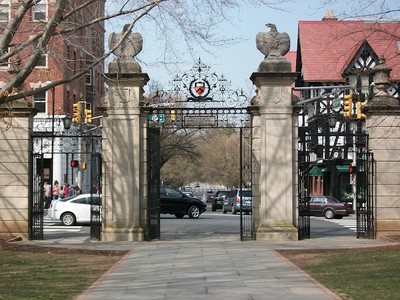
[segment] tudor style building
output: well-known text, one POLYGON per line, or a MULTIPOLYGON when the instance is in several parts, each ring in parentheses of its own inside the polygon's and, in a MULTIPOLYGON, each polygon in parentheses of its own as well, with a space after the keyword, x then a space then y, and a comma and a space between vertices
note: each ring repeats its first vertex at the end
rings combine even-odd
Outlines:
POLYGON ((356 112, 356 100, 353 104, 353 118, 347 119, 343 117, 343 97, 347 94, 361 95, 357 100, 366 101, 376 93, 374 81, 375 67, 380 57, 384 57, 387 65, 392 68, 391 76, 392 82, 388 91, 394 98, 399 98, 400 84, 400 21, 340 21, 331 14, 327 13, 321 21, 300 21, 298 27, 298 45, 296 53, 291 53, 288 57, 294 64, 293 69, 301 74, 296 83, 296 92, 304 106, 300 120, 299 137, 300 144, 299 159, 299 164, 306 162, 308 175, 311 181, 308 186, 310 195, 330 194, 343 201, 352 201, 351 176, 348 171, 349 167, 355 160, 355 147, 365 148, 365 141, 353 143, 352 131, 361 135, 364 131, 364 119, 357 119, 356 112))
MULTIPOLYGON (((105 1, 96 1, 71 15, 67 18, 59 29, 66 32, 52 37, 35 68, 20 88, 25 91, 30 91, 56 81, 72 77, 78 72, 86 68, 104 54, 104 24, 99 22, 89 26, 68 31, 69 27, 76 28, 104 15, 104 9, 105 1)), ((72 115, 73 104, 82 101, 82 109, 86 108, 92 111, 94 116, 101 99, 104 95, 103 64, 101 63, 87 70, 86 75, 63 84, 47 91, 39 92, 26 99, 37 112, 34 118, 33 131, 39 134, 56 130, 60 135, 65 131, 61 119, 67 115, 72 115)), ((54 138, 52 149, 52 154, 50 154, 50 139, 41 139, 38 151, 44 154, 40 161, 34 162, 42 167, 42 174, 36 174, 42 182, 58 180, 61 184, 67 180, 71 185, 78 183, 77 178, 82 174, 78 174, 78 168, 72 169, 69 162, 73 159, 86 160, 78 152, 85 147, 85 142, 73 142, 81 149, 70 149, 71 153, 67 155, 63 154, 65 145, 61 138, 54 138)), ((16 47, 26 41, 32 36, 44 29, 53 14, 56 1, 44 0, 33 6, 24 17, 15 34, 11 44, 16 47)), ((7 61, 0 64, 0 86, 4 86, 32 54, 32 50, 36 47, 27 47, 7 61)), ((22 1, 0 0, 0 33, 20 8, 22 1)), ((79 125, 73 125, 70 130, 70 134, 78 135, 79 125)), ((81 178, 79 183, 87 186, 84 191, 90 188, 90 182, 81 178)), ((69 11, 73 6, 79 4, 69 0, 65 11, 69 11)))

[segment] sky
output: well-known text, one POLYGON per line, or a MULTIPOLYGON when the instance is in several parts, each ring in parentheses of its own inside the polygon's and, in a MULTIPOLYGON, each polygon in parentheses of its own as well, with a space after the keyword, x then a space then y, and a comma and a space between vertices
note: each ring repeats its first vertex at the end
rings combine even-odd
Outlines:
MULTIPOLYGON (((291 50, 297 50, 297 37, 298 21, 303 20, 321 20, 324 16, 327 8, 338 16, 345 10, 350 9, 348 0, 331 0, 328 6, 323 5, 324 0, 293 0, 292 3, 280 5, 281 10, 275 10, 265 7, 243 7, 238 11, 229 12, 231 23, 226 22, 218 26, 218 32, 227 37, 231 36, 240 38, 240 42, 233 45, 212 49, 212 54, 207 53, 201 49, 194 49, 196 60, 200 58, 202 62, 211 67, 211 71, 215 72, 218 76, 222 75, 232 83, 231 88, 235 90, 243 89, 246 94, 251 95, 254 91, 253 85, 249 78, 253 72, 257 72, 257 68, 264 58, 262 53, 257 49, 255 40, 257 32, 268 32, 269 30, 264 24, 271 23, 276 25, 279 32, 285 32, 289 34, 291 41, 291 50)), ((190 69, 197 61, 191 62, 193 58, 188 55, 183 58, 184 63, 174 65, 168 70, 162 66, 151 67, 151 62, 157 60, 160 56, 156 41, 147 35, 142 33, 144 42, 142 52, 136 57, 141 61, 142 71, 148 74, 151 80, 156 81, 167 87, 169 81, 176 75, 181 75, 190 69)), ((390 7, 400 9, 399 0, 387 0, 386 2, 390 7)), ((349 2, 356 6, 359 0, 349 2)), ((395 16, 398 20, 400 15, 395 16)))

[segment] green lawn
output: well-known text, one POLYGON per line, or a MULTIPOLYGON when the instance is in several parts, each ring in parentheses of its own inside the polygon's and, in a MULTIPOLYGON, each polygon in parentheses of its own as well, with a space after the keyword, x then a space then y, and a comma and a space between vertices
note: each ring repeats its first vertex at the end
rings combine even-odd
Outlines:
POLYGON ((400 248, 393 250, 388 250, 383 248, 380 250, 358 250, 322 252, 314 251, 302 254, 288 251, 283 251, 281 254, 291 260, 315 279, 323 285, 344 299, 377 299, 381 300, 388 299, 400 299, 400 248))
POLYGON ((70 299, 74 296, 78 295, 94 282, 116 262, 120 259, 123 253, 113 255, 99 254, 92 255, 78 252, 66 254, 48 251, 46 247, 42 252, 38 246, 37 251, 33 252, 29 251, 21 251, 13 249, 5 249, 0 246, 0 299, 70 299))

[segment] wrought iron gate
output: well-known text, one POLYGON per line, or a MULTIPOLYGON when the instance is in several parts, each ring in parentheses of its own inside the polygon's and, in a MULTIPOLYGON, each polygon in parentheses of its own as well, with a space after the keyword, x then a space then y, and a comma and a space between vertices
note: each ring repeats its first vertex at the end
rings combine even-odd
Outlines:
POLYGON ((147 172, 148 180, 147 178, 148 186, 148 202, 147 225, 148 227, 146 239, 149 241, 156 239, 160 239, 160 170, 160 130, 157 128, 147 128, 147 172))
POLYGON ((102 181, 101 177, 102 171, 102 161, 100 153, 91 155, 91 170, 90 181, 92 184, 90 194, 91 192, 91 211, 90 234, 90 238, 96 240, 101 240, 102 216, 101 193, 102 181), (93 195, 99 195, 99 197, 93 197, 93 195), (100 202, 97 201, 100 200, 100 202))
MULTIPOLYGON (((100 193, 101 189, 101 149, 102 145, 100 128, 92 126, 76 126, 67 130, 63 127, 61 119, 57 118, 35 118, 31 135, 31 143, 29 169, 29 194, 28 235, 30 240, 39 240, 44 238, 44 218, 45 208, 49 208, 45 205, 44 189, 43 186, 46 181, 53 187, 54 179, 60 180, 60 186, 67 181, 72 184, 78 177, 73 173, 80 173, 80 183, 85 183, 85 187, 80 186, 81 191, 85 193, 92 193, 91 183, 93 183, 98 187, 97 192, 100 193), (80 163, 73 166, 71 164, 72 161, 80 163), (54 173, 58 171, 58 178, 55 178, 54 173)), ((100 239, 101 225, 101 204, 92 200, 91 207, 91 230, 90 234, 91 238, 100 239)), ((47 204, 50 205, 52 194, 51 196, 47 204)))
MULTIPOLYGON (((177 76, 170 82, 171 86, 168 90, 158 91, 147 99, 153 99, 141 110, 148 116, 148 189, 148 228, 155 231, 148 234, 148 239, 159 238, 159 201, 158 190, 160 173, 158 164, 159 148, 159 128, 168 129, 175 131, 188 129, 227 128, 240 131, 240 180, 240 188, 251 189, 251 182, 252 148, 251 121, 248 109, 250 99, 240 90, 231 90, 229 81, 223 76, 220 77, 210 71, 210 67, 206 65, 199 59, 198 63, 194 65, 192 69, 181 77, 177 76)), ((241 208, 240 226, 241 240, 253 238, 252 212, 246 215, 241 208)))
POLYGON ((357 229, 357 238, 370 238, 374 239, 376 235, 374 215, 374 173, 374 164, 373 153, 359 151, 357 157, 357 168, 358 166, 356 182, 356 197, 357 203, 356 207, 357 229))
POLYGON ((44 194, 42 186, 42 179, 44 176, 44 164, 43 162, 44 154, 31 154, 29 176, 30 178, 29 183, 30 181, 29 188, 30 194, 28 207, 30 212, 29 214, 28 221, 29 227, 28 231, 28 235, 30 240, 43 240, 43 229, 44 207, 44 194))

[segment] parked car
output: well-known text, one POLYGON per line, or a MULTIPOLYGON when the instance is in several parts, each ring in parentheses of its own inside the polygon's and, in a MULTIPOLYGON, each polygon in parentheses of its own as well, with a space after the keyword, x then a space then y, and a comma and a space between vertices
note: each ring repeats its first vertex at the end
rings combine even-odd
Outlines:
POLYGON ((210 202, 212 207, 212 211, 216 211, 216 209, 222 209, 224 201, 227 196, 229 192, 230 191, 222 190, 218 190, 215 195, 210 198, 210 202))
POLYGON ((161 186, 160 190, 160 194, 161 214, 174 214, 178 218, 182 218, 187 215, 191 218, 198 218, 202 213, 206 211, 207 207, 205 203, 197 198, 191 197, 171 187, 167 186, 161 186))
POLYGON ((334 218, 339 219, 345 217, 343 216, 348 216, 354 212, 350 203, 342 202, 331 196, 311 196, 309 202, 309 216, 323 216, 327 219, 332 219, 334 218))
POLYGON ((93 194, 82 194, 80 195, 52 201, 48 210, 48 217, 54 220, 59 220, 66 226, 71 226, 77 223, 90 223, 91 211, 92 206, 97 212, 101 207, 101 195, 93 194))
POLYGON ((185 191, 182 193, 190 197, 194 197, 193 192, 189 192, 185 191))
POLYGON ((222 211, 224 214, 230 211, 234 214, 235 214, 241 210, 241 204, 240 200, 242 200, 242 211, 248 214, 248 213, 252 212, 252 194, 250 189, 242 189, 242 191, 241 192, 239 188, 237 188, 230 191, 225 199, 223 204, 222 211))

